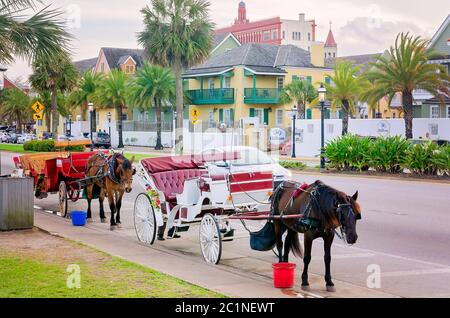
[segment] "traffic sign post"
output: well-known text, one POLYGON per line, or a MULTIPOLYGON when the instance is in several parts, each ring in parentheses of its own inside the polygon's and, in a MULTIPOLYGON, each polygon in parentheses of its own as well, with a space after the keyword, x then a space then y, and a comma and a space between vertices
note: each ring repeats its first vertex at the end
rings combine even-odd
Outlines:
POLYGON ((197 107, 195 107, 195 106, 191 108, 190 115, 191 121, 193 125, 194 123, 194 125, 198 122, 198 118, 200 114, 200 113, 197 107))
POLYGON ((37 101, 32 105, 31 109, 32 108, 35 113, 40 113, 45 109, 44 105, 43 105, 38 101, 37 101))

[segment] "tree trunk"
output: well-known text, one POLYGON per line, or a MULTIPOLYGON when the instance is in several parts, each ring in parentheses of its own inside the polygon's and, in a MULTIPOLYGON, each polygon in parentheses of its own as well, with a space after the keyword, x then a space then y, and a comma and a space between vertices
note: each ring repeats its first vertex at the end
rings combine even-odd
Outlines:
POLYGON ((307 118, 305 116, 305 105, 303 103, 299 102, 297 102, 298 116, 297 114, 298 118, 299 119, 303 119, 307 118))
POLYGON ((50 133, 51 131, 51 109, 48 110, 44 112, 46 113, 44 114, 45 118, 46 129, 47 133, 50 133))
POLYGON ((54 139, 57 139, 58 135, 59 115, 57 104, 57 90, 58 89, 54 88, 51 93, 51 112, 52 130, 52 134, 54 139))
POLYGON ((405 129, 405 133, 406 139, 412 139, 413 137, 413 97, 412 92, 406 91, 402 93, 402 101, 404 113, 405 129))
POLYGON ((163 146, 161 140, 161 125, 162 127, 161 118, 161 108, 160 101, 159 101, 155 99, 156 112, 157 128, 157 134, 155 150, 162 150, 163 148, 163 146))
POLYGON ((342 113, 342 134, 343 136, 347 134, 348 132, 349 114, 349 104, 348 100, 344 100, 343 102, 342 113))
POLYGON ((81 108, 81 121, 87 121, 87 115, 86 117, 88 106, 88 105, 87 101, 86 101, 82 103, 81 108))
POLYGON ((119 138, 118 148, 124 148, 123 141, 123 132, 122 128, 123 128, 122 122, 123 106, 119 106, 117 107, 116 108, 117 118, 117 122, 119 138))
POLYGON ((21 114, 19 113, 17 113, 16 116, 17 123, 16 128, 18 132, 18 133, 22 133, 22 127, 21 114))
POLYGON ((181 58, 177 58, 174 64, 174 70, 176 82, 176 106, 177 116, 176 120, 175 145, 175 149, 176 153, 181 154, 183 151, 183 123, 184 113, 183 104, 184 106, 182 75, 182 69, 181 58))

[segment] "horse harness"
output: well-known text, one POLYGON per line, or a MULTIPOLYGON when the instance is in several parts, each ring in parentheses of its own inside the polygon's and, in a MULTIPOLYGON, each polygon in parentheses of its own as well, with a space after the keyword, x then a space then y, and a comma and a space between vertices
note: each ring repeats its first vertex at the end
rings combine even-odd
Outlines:
MULTIPOLYGON (((282 189, 294 189, 293 195, 284 208, 280 212, 281 220, 288 207, 292 207, 295 200, 300 192, 305 192, 310 195, 310 199, 304 213, 303 212, 303 217, 298 220, 297 225, 302 227, 306 230, 313 230, 323 232, 327 231, 318 219, 311 217, 311 213, 314 206, 317 210, 321 211, 320 205, 318 201, 319 194, 318 190, 321 185, 315 185, 311 191, 304 189, 302 185, 295 183, 296 187, 291 188, 285 187, 282 182, 275 191, 274 196, 275 199, 272 203, 272 216, 275 212, 274 208, 275 204, 278 200, 278 192, 282 189)), ((348 211, 349 217, 352 212, 354 214, 352 207, 352 205, 348 203, 349 204, 339 204, 336 211, 340 225, 340 234, 336 231, 336 227, 331 228, 340 239, 344 239, 345 235, 345 226, 343 220, 343 207, 349 207, 348 211)))
POLYGON ((103 179, 106 177, 109 177, 111 181, 117 184, 122 184, 123 182, 117 176, 115 172, 115 164, 116 158, 121 154, 114 154, 110 157, 109 158, 103 153, 98 153, 99 156, 103 159, 103 163, 98 165, 93 165, 90 167, 88 167, 86 173, 92 168, 94 167, 99 168, 97 171, 95 176, 93 178, 96 180, 93 182, 99 182, 103 183, 103 179), (106 165, 108 168, 107 172, 103 174, 103 169, 101 168, 105 167, 106 165))

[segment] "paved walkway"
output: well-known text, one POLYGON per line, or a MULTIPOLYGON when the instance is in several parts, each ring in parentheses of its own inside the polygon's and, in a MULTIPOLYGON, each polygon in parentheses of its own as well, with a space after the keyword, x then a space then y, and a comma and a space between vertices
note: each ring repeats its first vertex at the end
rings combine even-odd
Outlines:
MULTIPOLYGON (((187 252, 183 253, 172 248, 163 246, 162 244, 149 247, 138 243, 136 238, 129 234, 124 229, 112 232, 103 224, 93 223, 81 228, 71 226, 70 221, 48 213, 35 210, 35 225, 46 231, 93 247, 113 255, 151 268, 186 281, 232 297, 280 298, 293 297, 297 298, 320 297, 393 297, 393 295, 339 281, 339 294, 315 293, 305 293, 296 286, 293 290, 281 290, 273 288, 272 281, 268 275, 258 275, 253 272, 225 265, 208 265, 199 256, 187 252)), ((186 240, 173 240, 173 244, 192 244, 186 240)), ((317 275, 311 274, 311 280, 323 280, 317 275)), ((297 269, 296 282, 298 279, 298 271, 297 269)), ((255 264, 259 262, 255 258, 255 264)), ((234 261, 239 262, 239 258, 234 261)))

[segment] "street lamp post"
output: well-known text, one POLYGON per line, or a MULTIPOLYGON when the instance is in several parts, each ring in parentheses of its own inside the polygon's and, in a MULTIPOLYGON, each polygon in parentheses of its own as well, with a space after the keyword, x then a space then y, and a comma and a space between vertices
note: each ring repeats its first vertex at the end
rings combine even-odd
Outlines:
POLYGON ((320 167, 321 169, 325 169, 325 163, 324 150, 325 146, 324 137, 324 125, 325 109, 326 89, 323 85, 322 83, 319 89, 318 88, 318 92, 321 108, 321 150, 320 163, 320 167))
POLYGON ((69 140, 71 135, 72 130, 71 132, 72 119, 72 115, 69 114, 68 117, 68 126, 69 124, 68 132, 69 140))
POLYGON ((88 106, 90 122, 90 133, 91 147, 90 145, 91 152, 92 152, 94 148, 93 141, 93 114, 94 108, 93 103, 89 103, 88 106))
POLYGON ((177 112, 175 109, 173 112, 173 150, 175 150, 176 140, 176 130, 177 116, 177 112))
POLYGON ((291 156, 292 158, 296 158, 296 142, 295 140, 296 126, 297 111, 298 111, 296 104, 292 109, 292 118, 293 122, 292 127, 292 135, 291 156))
POLYGON ((110 139, 111 137, 111 116, 112 118, 111 112, 108 112, 107 117, 108 123, 109 133, 110 139))

